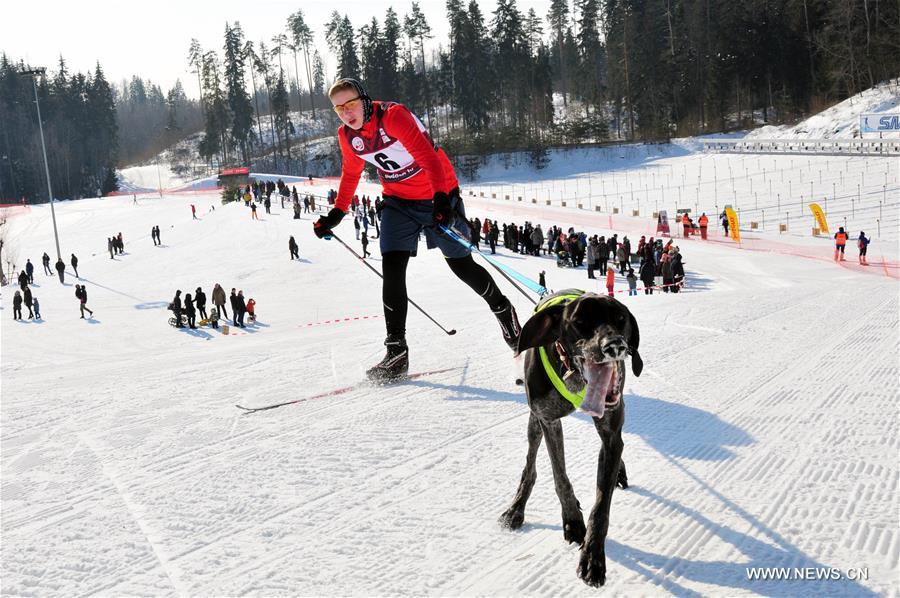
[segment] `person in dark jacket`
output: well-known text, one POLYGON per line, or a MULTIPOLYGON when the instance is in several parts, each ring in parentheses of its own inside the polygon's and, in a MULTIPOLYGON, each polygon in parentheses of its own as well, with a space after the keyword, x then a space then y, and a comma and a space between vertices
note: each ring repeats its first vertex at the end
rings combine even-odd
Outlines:
POLYGON ((28 277, 28 283, 32 285, 34 281, 33 277, 34 267, 28 258, 25 268, 26 273, 28 277))
POLYGON ((372 255, 368 252, 367 247, 369 243, 368 238, 367 232, 362 232, 361 237, 361 243, 363 250, 363 259, 372 255))
POLYGON ((174 313, 176 321, 176 328, 184 328, 181 321, 182 309, 181 290, 177 290, 170 307, 174 313))
POLYGON ((185 295, 184 302, 184 310, 187 317, 188 323, 189 328, 193 329, 197 329, 195 322, 196 316, 196 312, 192 297, 190 293, 185 295))
POLYGON ((61 283, 64 284, 64 277, 65 265, 61 258, 59 258, 55 265, 61 283))
POLYGON ((50 257, 45 251, 42 258, 43 267, 44 265, 45 274, 52 276, 52 271, 50 267, 50 257))
POLYGON ((233 325, 240 326, 239 320, 237 291, 233 287, 229 298, 232 309, 232 319, 233 325))
POLYGON ((242 290, 239 290, 237 295, 235 304, 238 315, 238 325, 243 328, 245 327, 244 319, 246 312, 246 305, 242 290))
POLYGON ((647 259, 640 265, 639 275, 644 287, 645 295, 652 295, 653 293, 654 280, 655 276, 655 265, 653 260, 647 259))
POLYGON ((291 257, 291 260, 298 259, 299 261, 299 247, 292 235, 289 240, 289 249, 291 257))
POLYGON ((14 320, 22 320, 22 308, 21 308, 23 300, 20 291, 16 290, 14 295, 13 302, 13 308, 14 320))
POLYGON ((212 295, 212 303, 217 307, 217 311, 220 317, 228 318, 227 310, 225 309, 226 295, 224 290, 219 283, 215 283, 212 295))
POLYGON ((87 293, 86 289, 84 285, 76 285, 75 296, 80 300, 81 319, 84 319, 84 312, 87 311, 92 318, 94 312, 88 308, 86 304, 87 298, 87 293))
POLYGON ((27 273, 23 269, 18 276, 18 280, 20 288, 24 291, 27 287, 29 282, 27 273))
POLYGON ((208 319, 208 315, 206 309, 206 302, 207 298, 201 287, 197 287, 195 292, 194 297, 195 304, 197 311, 202 319, 208 319))
POLYGON ((23 300, 25 305, 29 310, 29 319, 34 319, 34 314, 32 310, 33 301, 32 296, 32 292, 30 288, 26 287, 23 292, 23 300))
POLYGON ((668 258, 661 259, 661 269, 663 280, 663 292, 674 292, 673 282, 674 284, 673 259, 672 253, 667 253, 668 258))
POLYGON ((40 305, 37 297, 35 295, 32 299, 33 302, 34 316, 37 321, 42 319, 40 312, 40 305))
POLYGON ((78 259, 74 253, 72 253, 71 256, 71 264, 76 275, 76 278, 80 278, 80 277, 77 270, 78 260, 78 259))
POLYGON ((108 251, 110 255, 110 259, 114 259, 115 250, 114 241, 112 237, 108 237, 108 251))
POLYGON ((674 285, 671 290, 676 293, 679 292, 683 285, 683 281, 685 277, 682 258, 680 253, 676 251, 672 261, 673 279, 674 285))

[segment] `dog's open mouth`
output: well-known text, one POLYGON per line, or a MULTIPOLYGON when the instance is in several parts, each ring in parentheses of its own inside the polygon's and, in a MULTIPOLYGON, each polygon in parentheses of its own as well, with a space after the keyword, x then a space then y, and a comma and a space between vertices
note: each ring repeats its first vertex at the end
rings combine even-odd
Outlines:
POLYGON ((621 392, 618 369, 620 361, 608 361, 600 363, 584 360, 582 364, 583 375, 587 384, 585 396, 580 408, 585 413, 595 417, 602 418, 606 409, 616 408, 621 400, 621 392))

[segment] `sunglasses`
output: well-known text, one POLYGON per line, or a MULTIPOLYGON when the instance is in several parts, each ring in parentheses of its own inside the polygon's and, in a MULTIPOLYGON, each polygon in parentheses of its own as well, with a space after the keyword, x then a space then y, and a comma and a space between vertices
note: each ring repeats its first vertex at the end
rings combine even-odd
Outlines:
POLYGON ((357 97, 346 102, 342 104, 334 105, 333 108, 336 113, 340 115, 343 112, 349 112, 354 110, 358 107, 362 100, 358 95, 357 97))

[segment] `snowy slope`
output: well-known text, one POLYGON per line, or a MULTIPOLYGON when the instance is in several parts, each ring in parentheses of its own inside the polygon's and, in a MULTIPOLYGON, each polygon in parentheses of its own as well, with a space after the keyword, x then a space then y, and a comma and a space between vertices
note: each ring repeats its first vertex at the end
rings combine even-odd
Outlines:
MULTIPOLYGON (((298 222, 277 206, 254 223, 241 205, 220 206, 216 194, 142 199, 136 207, 128 197, 56 204, 63 253, 77 252, 95 318, 80 321, 70 273, 64 285, 40 272, 39 257, 54 246, 47 205, 10 220, 19 257, 37 262, 35 293, 41 300, 44 322, 12 322, 10 286, 3 289, 0 325, 2 538, 0 589, 4 595, 409 595, 596 596, 576 578, 577 548, 565 544, 546 452, 538 454, 538 479, 521 532, 504 532, 495 521, 512 499, 525 460, 527 407, 497 325, 480 299, 452 277, 438 252, 422 250, 409 266, 410 296, 458 335, 446 336, 412 309, 409 320, 412 371, 454 369, 388 388, 359 387, 264 413, 240 415, 234 403, 255 405, 315 396, 355 384, 383 352, 379 280, 338 244, 313 238, 310 214, 298 222), (169 328, 165 308, 175 289, 211 291, 214 281, 256 298, 261 321, 239 335, 169 328), (121 230, 128 255, 109 260, 104 239, 121 230), (288 260, 288 235, 300 242, 301 262, 288 260), (158 223, 164 246, 153 247, 148 230, 158 223), (190 202, 203 218, 191 222, 190 202)), ((898 594, 898 281, 821 261, 739 250, 722 243, 681 242, 690 284, 684 294, 623 297, 640 322, 644 375, 626 381, 625 457, 632 487, 614 496, 607 551, 609 595, 894 595, 898 594), (746 567, 868 567, 868 580, 750 581, 746 567)), ((592 502, 599 441, 588 418, 573 416, 564 421, 569 476, 586 513, 592 502)), ((595 289, 582 270, 559 270, 547 259, 500 252, 499 259, 531 277, 546 269, 550 286, 595 289)), ((531 219, 605 233, 603 216, 554 207, 528 206, 541 212, 531 219)), ((522 221, 514 203, 468 198, 469 214, 522 221)), ((501 282, 525 318, 531 303, 501 282)), ((351 222, 337 229, 355 247, 351 222)))
POLYGON ((770 139, 849 139, 859 137, 859 114, 882 113, 897 114, 900 109, 900 80, 896 79, 875 86, 851 97, 793 126, 764 126, 750 132, 745 138, 770 139))

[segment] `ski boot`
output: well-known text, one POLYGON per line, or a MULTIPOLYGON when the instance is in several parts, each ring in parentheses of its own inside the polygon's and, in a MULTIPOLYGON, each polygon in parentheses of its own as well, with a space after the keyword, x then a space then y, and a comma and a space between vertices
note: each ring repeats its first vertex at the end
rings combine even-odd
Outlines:
POLYGON ((515 352, 517 349, 518 339, 521 331, 521 327, 518 320, 516 310, 508 299, 505 299, 505 303, 498 309, 493 311, 501 327, 504 340, 511 349, 515 352))
POLYGON ((409 365, 408 354, 408 349, 404 336, 388 335, 384 343, 387 348, 385 356, 382 361, 366 371, 366 375, 369 380, 377 384, 391 382, 402 378, 407 374, 409 365))

